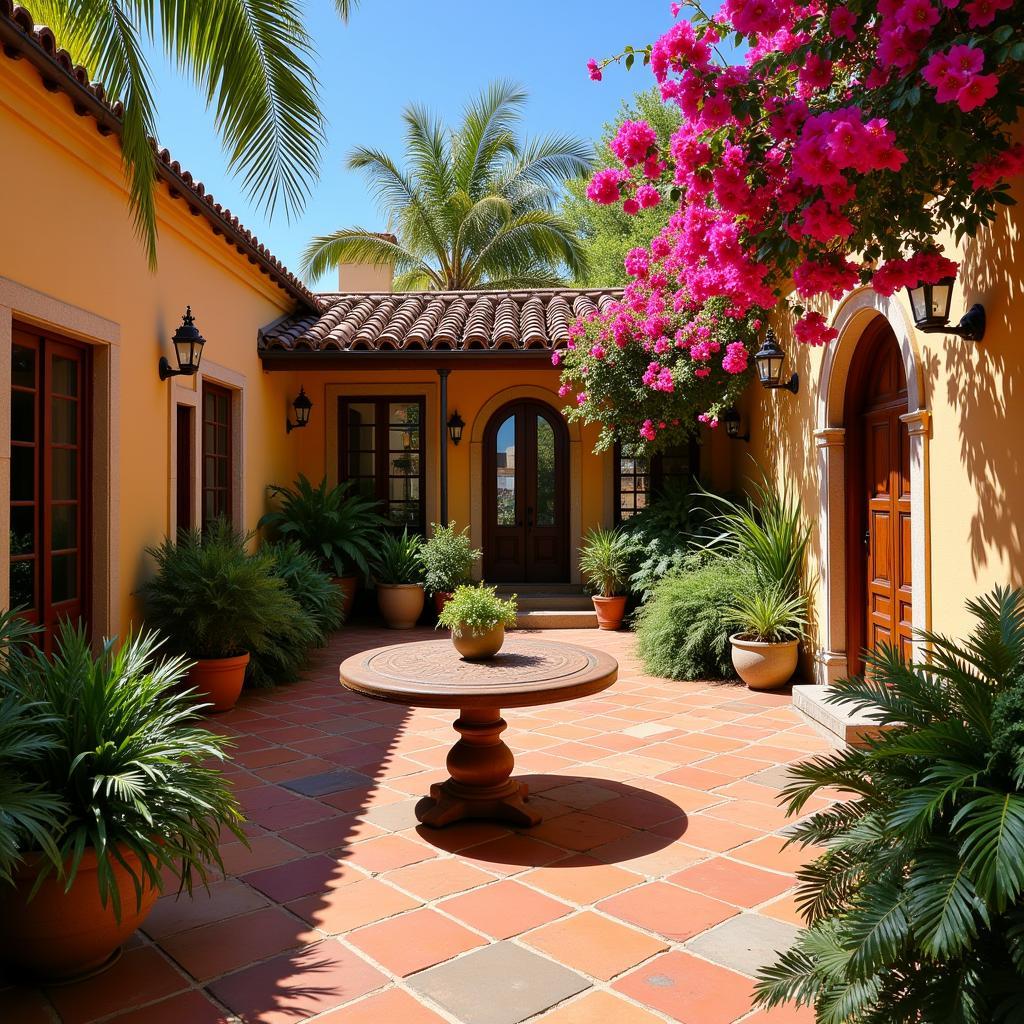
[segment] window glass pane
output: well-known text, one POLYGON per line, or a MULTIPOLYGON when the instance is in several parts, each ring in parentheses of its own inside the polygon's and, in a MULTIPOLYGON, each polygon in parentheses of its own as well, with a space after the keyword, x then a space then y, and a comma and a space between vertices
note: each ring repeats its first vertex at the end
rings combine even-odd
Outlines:
POLYGON ((348 474, 351 477, 368 476, 373 476, 375 468, 375 457, 373 453, 368 453, 350 452, 347 459, 348 469, 348 474))
POLYGON ((348 412, 348 422, 351 427, 357 427, 375 424, 375 405, 372 403, 351 403, 347 406, 348 412))
POLYGON ((407 454, 393 454, 389 456, 390 475, 394 476, 403 475, 419 476, 420 470, 420 458, 419 454, 413 453, 407 454))
POLYGON ((12 447, 11 452, 12 463, 11 472, 11 499, 15 501, 24 500, 34 500, 35 466, 35 448, 12 447))
POLYGON ((223 488, 227 488, 228 484, 228 463, 226 459, 218 459, 215 483, 217 487, 223 488))
POLYGON ((12 402, 11 413, 11 439, 31 442, 35 440, 36 417, 35 410, 35 394, 30 392, 13 391, 11 398, 12 402))
POLYGON ((52 603, 57 603, 73 599, 78 596, 77 577, 77 554, 73 553, 54 555, 51 564, 51 575, 52 603))
POLYGON ((419 500, 419 477, 402 477, 400 478, 391 478, 389 482, 389 496, 392 501, 408 501, 419 500))
POLYGON ((389 403, 389 423, 392 425, 418 425, 420 421, 420 409, 418 403, 411 404, 401 403, 389 403))
POLYGON ((372 426, 362 426, 350 429, 348 437, 349 446, 351 450, 357 450, 367 452, 373 452, 375 449, 375 428, 372 426))
POLYGON ((10 511, 10 555, 31 554, 35 549, 35 523, 36 511, 34 507, 13 507, 10 511))
POLYGON ((389 450, 394 451, 418 450, 420 445, 419 428, 392 428, 389 432, 389 450))
POLYGON ((36 355, 35 350, 21 346, 14 346, 12 352, 12 385, 20 387, 28 387, 32 388, 36 386, 36 355))
POLYGON ((36 604, 35 595, 35 559, 11 562, 9 575, 10 583, 10 607, 34 609, 36 604))
POLYGON ((355 490, 362 496, 370 499, 374 499, 376 495, 376 486, 374 478, 362 478, 356 481, 355 490))
POLYGON ((540 527, 550 527, 555 525, 556 507, 555 436, 553 427, 545 417, 538 414, 536 418, 537 493, 536 525, 540 527))
POLYGON ((496 462, 497 526, 514 526, 516 517, 515 443, 516 423, 515 416, 509 416, 499 427, 496 437, 496 462))
POLYGON ((78 499, 78 484, 77 473, 78 457, 76 451, 64 449, 52 449, 51 454, 52 478, 51 482, 52 498, 56 500, 78 499))
POLYGON ((51 509, 51 548, 57 550, 77 547, 77 505, 54 505, 51 509))
POLYGON ((52 401, 51 409, 52 423, 52 442, 59 444, 69 444, 74 445, 78 443, 77 426, 78 404, 76 400, 54 397, 52 401))
POLYGON ((413 528, 419 528, 419 505, 415 503, 395 502, 390 504, 388 511, 388 520, 399 527, 406 526, 413 528))
POLYGON ((77 396, 79 392, 79 361, 59 356, 54 356, 52 362, 52 378, 51 386, 54 394, 70 396, 77 396))

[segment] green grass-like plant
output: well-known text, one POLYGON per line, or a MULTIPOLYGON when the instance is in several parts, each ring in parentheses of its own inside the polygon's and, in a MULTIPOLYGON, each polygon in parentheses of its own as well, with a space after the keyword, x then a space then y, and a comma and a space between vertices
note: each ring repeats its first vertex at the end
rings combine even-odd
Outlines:
POLYGON ((870 713, 885 730, 867 745, 813 758, 791 769, 792 780, 782 793, 791 815, 799 816, 819 791, 840 791, 845 798, 789 827, 790 843, 824 845, 825 850, 799 871, 798 901, 809 923, 793 947, 759 975, 758 1000, 771 1007, 789 999, 812 1007, 823 1024, 1013 1024, 1024 1017, 1024 591, 999 588, 966 604, 977 623, 965 642, 926 632, 916 638, 929 649, 929 661, 907 664, 897 648, 885 647, 865 655, 867 675, 835 683, 825 700, 870 713))
POLYGON ((585 537, 579 553, 579 565, 581 574, 590 587, 601 597, 612 597, 623 593, 629 576, 633 542, 629 535, 619 528, 611 529, 597 527, 590 530, 585 537))
POLYGON ((461 586, 457 588, 438 616, 438 627, 448 628, 456 638, 466 633, 473 637, 483 635, 501 623, 507 628, 516 625, 517 597, 513 595, 507 599, 498 598, 495 587, 489 587, 482 583, 476 586, 461 586))
POLYGON ((768 586, 756 585, 753 589, 738 594, 731 606, 726 609, 726 621, 737 628, 743 639, 763 643, 777 643, 801 639, 807 623, 806 600, 802 595, 789 594, 779 585, 768 586))
POLYGON ((389 585, 414 584, 423 583, 424 573, 422 553, 423 542, 417 535, 410 536, 406 527, 400 535, 386 534, 381 538, 378 552, 374 560, 374 576, 378 583, 389 585))
POLYGON ((702 564, 699 556, 692 556, 687 567, 658 584, 649 600, 639 610, 636 617, 637 649, 647 671, 654 675, 681 680, 732 678, 734 674, 731 663, 729 637, 730 625, 726 611, 743 591, 753 585, 752 573, 743 561, 736 559, 714 559, 702 564))
POLYGON ((241 812, 229 786, 216 766, 226 760, 227 740, 201 726, 200 706, 182 684, 189 663, 182 657, 160 658, 156 633, 129 636, 122 645, 107 639, 96 656, 83 629, 63 623, 51 657, 24 642, 9 653, 0 672, 0 701, 31 719, 36 749, 29 760, 20 759, 20 785, 33 787, 37 824, 14 833, 22 850, 27 844, 43 853, 40 879, 55 871, 70 888, 86 849, 97 853, 100 896, 120 917, 120 900, 112 869, 116 862, 130 870, 139 896, 147 884, 163 889, 162 870, 172 872, 189 893, 197 879, 206 884, 213 869, 223 870, 219 849, 222 826, 243 840, 241 812), (122 851, 137 854, 142 868, 135 869, 122 851))
POLYGON ((482 557, 482 550, 472 548, 467 529, 457 530, 455 522, 451 521, 446 526, 431 524, 431 536, 424 542, 422 551, 425 587, 428 593, 450 593, 470 580, 473 564, 482 557))

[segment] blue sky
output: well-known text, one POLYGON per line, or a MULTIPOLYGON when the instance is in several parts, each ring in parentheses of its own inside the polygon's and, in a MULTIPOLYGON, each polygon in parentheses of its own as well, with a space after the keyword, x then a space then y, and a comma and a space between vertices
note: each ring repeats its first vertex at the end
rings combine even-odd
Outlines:
POLYGON ((320 181, 301 218, 289 222, 281 210, 270 220, 247 199, 228 171, 210 118, 195 90, 155 57, 160 142, 295 272, 304 243, 315 234, 354 224, 376 230, 385 227, 360 174, 344 170, 345 153, 356 143, 377 146, 400 158, 402 151, 401 111, 410 100, 422 102, 451 120, 457 119, 464 100, 494 78, 512 78, 531 93, 523 125, 530 135, 564 130, 594 139, 625 98, 654 83, 649 71, 637 65, 631 72, 610 68, 601 84, 588 80, 586 59, 619 52, 625 44, 643 45, 657 37, 672 23, 666 0, 506 0, 502 3, 473 0, 423 0, 400 3, 389 0, 362 0, 347 27, 339 21, 329 0, 308 0, 324 109, 330 123, 320 181))

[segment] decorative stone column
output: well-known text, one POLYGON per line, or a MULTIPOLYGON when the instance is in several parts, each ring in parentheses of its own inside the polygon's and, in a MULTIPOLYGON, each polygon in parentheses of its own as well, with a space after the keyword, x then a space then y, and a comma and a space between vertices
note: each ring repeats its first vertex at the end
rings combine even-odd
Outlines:
POLYGON ((814 432, 815 444, 818 450, 819 472, 819 533, 821 545, 821 621, 822 645, 815 653, 817 683, 828 685, 843 677, 848 671, 847 653, 846 564, 845 427, 828 427, 814 432))

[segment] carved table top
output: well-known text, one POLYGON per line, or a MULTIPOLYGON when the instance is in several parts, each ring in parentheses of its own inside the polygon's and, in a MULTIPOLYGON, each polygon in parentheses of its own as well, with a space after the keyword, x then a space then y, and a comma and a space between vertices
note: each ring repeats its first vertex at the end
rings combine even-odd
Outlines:
POLYGON ((407 643, 369 650, 349 658, 340 665, 340 680, 346 688, 389 702, 415 706, 447 708, 508 708, 549 704, 587 696, 609 687, 617 679, 618 663, 608 654, 569 644, 516 637, 508 636, 500 653, 487 661, 464 661, 448 639, 407 643))

